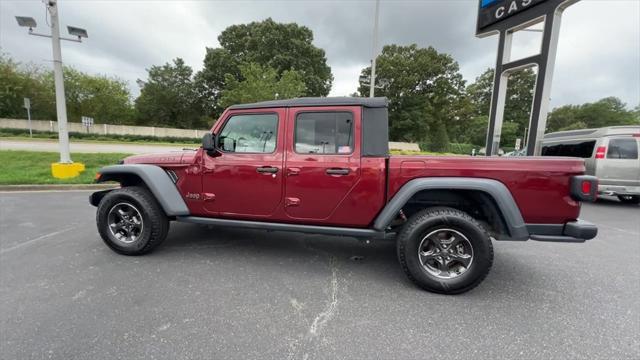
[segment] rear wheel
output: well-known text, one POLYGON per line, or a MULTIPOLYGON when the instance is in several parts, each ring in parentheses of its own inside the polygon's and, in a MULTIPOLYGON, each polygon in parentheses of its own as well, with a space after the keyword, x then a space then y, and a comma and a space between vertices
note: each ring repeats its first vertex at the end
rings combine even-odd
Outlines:
POLYGON ((98 206, 96 217, 98 230, 104 242, 115 252, 126 255, 140 255, 150 252, 166 238, 169 227, 169 221, 163 210, 151 193, 145 187, 127 187, 111 191, 102 198, 98 206))
POLYGON ((404 226, 399 235, 397 245, 398 258, 403 269, 407 275, 415 284, 424 289, 435 293, 454 294, 466 292, 477 286, 487 275, 492 265, 493 259, 493 250, 490 238, 485 229, 476 221, 464 212, 450 208, 434 208, 424 210, 411 217, 404 226))
POLYGON ((621 202, 627 204, 640 204, 640 196, 634 195, 619 195, 618 197, 621 202))

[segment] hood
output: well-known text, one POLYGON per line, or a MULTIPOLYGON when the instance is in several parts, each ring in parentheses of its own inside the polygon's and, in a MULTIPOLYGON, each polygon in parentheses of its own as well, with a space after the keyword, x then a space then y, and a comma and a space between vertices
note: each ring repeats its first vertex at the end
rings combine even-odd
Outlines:
POLYGON ((191 160, 195 156, 196 152, 195 150, 185 150, 183 151, 174 151, 162 153, 155 153, 136 155, 126 157, 123 161, 124 164, 161 164, 165 165, 170 164, 181 164, 186 161, 191 160))

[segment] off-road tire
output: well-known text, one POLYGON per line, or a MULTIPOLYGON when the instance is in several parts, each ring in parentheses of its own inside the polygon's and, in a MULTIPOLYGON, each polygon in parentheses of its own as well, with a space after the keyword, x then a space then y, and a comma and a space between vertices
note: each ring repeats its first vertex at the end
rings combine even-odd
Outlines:
POLYGON ((397 239, 397 255, 402 268, 410 280, 421 288, 431 292, 443 294, 458 294, 466 292, 474 288, 482 282, 489 272, 493 262, 493 249, 490 236, 481 224, 466 213, 456 209, 444 207, 424 209, 413 215, 404 225, 397 239), (473 254, 471 264, 463 273, 456 277, 448 279, 443 279, 431 274, 424 268, 418 255, 420 244, 426 235, 439 229, 452 229, 464 235, 473 248, 473 254))
POLYGON ((106 194, 101 200, 97 208, 96 216, 96 220, 99 233, 106 245, 119 254, 132 256, 141 255, 151 252, 155 248, 166 238, 169 228, 169 222, 168 218, 154 196, 146 188, 138 186, 132 186, 114 190, 106 194), (141 215, 143 227, 138 237, 134 242, 127 244, 120 241, 112 234, 108 218, 110 210, 121 203, 133 205, 141 215))
POLYGON ((617 196, 621 203, 628 204, 640 204, 640 196, 634 195, 628 195, 622 196, 617 196))

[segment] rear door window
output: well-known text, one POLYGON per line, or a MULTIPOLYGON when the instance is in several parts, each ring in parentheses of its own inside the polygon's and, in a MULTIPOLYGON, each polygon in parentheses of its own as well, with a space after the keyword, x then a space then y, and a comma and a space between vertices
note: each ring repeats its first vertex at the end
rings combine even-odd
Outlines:
POLYGON ((295 149, 296 153, 307 154, 351 154, 353 150, 354 137, 353 130, 353 114, 349 112, 304 112, 297 115, 295 123, 295 149))
POLYGON ((636 138, 620 138, 616 139, 610 139, 607 154, 607 159, 638 159, 638 146, 636 138))
POLYGON ((592 156, 596 141, 594 140, 589 140, 585 141, 580 141, 576 142, 564 143, 550 144, 544 145, 541 152, 542 156, 564 156, 568 157, 589 158, 592 156))

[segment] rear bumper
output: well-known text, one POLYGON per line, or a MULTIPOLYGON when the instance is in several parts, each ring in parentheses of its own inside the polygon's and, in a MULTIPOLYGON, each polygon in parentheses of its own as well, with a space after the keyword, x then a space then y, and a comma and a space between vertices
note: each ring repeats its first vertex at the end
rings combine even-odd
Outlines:
POLYGON ((584 220, 578 220, 565 223, 566 224, 526 224, 530 234, 530 239, 538 241, 561 242, 583 242, 595 238, 598 232, 596 225, 584 220))
POLYGON ((640 195, 640 186, 634 186, 612 185, 600 184, 598 187, 598 193, 604 195, 610 195, 614 196, 619 195, 640 195))

